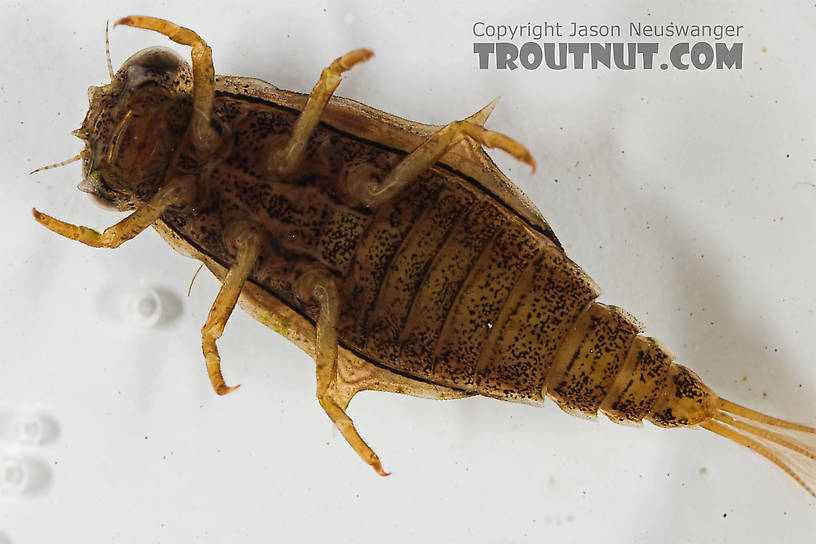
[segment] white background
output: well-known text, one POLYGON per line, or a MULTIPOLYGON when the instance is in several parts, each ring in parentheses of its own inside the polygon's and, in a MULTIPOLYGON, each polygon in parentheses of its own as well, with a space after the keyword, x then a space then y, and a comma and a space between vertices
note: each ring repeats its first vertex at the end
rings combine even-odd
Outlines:
MULTIPOLYGON (((308 91, 327 62, 354 47, 372 47, 377 56, 348 74, 337 93, 416 121, 440 124, 467 116, 500 94, 503 99, 487 125, 527 144, 540 165, 535 174, 497 151, 491 155, 540 208, 572 256, 604 289, 602 300, 628 309, 722 396, 778 416, 816 425, 816 364, 814 360, 816 227, 816 103, 813 99, 816 10, 811 2, 664 2, 409 2, 278 1, 184 4, 147 2, 2 2, 0 94, 2 188, 0 288, 0 419, 27 413, 47 414, 59 430, 36 448, 0 440, 0 453, 39 469, 41 483, 26 495, 0 497, 0 542, 18 544, 53 542, 272 542, 276 541, 405 542, 806 542, 816 533, 816 503, 768 461, 705 431, 631 428, 569 417, 553 405, 537 408, 480 398, 443 402, 374 393, 360 394, 349 412, 392 476, 380 479, 335 432, 314 398, 314 364, 307 356, 239 311, 233 316, 219 345, 227 381, 244 387, 222 399, 211 392, 200 351, 200 328, 219 285, 205 270, 185 297, 197 263, 173 253, 152 230, 114 251, 92 249, 50 234, 31 219, 31 206, 72 222, 103 228, 120 218, 96 207, 74 187, 80 180, 79 164, 27 177, 28 170, 75 155, 82 144, 68 133, 79 125, 87 108, 86 87, 105 83, 104 21, 133 13, 164 17, 194 29, 212 44, 217 73, 258 77, 291 90, 308 91), (743 24, 745 55, 742 71, 478 71, 470 26, 477 21, 512 24, 534 22, 743 24), (140 329, 117 312, 127 291, 140 285, 162 291, 171 307, 160 326, 140 329)), ((110 35, 114 66, 142 47, 171 44, 159 34, 119 27, 110 35)))

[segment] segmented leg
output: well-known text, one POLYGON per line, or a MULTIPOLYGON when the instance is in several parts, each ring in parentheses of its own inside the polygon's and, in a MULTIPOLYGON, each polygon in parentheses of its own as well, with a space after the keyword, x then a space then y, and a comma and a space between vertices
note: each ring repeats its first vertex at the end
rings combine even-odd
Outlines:
POLYGON ((322 72, 320 78, 312 90, 305 106, 295 123, 290 137, 285 147, 273 153, 269 160, 269 168, 272 173, 279 175, 286 175, 295 170, 302 160, 309 140, 329 99, 340 83, 342 73, 349 70, 355 65, 371 58, 373 51, 366 49, 356 49, 336 59, 326 68, 322 72))
POLYGON ((35 209, 31 209, 35 219, 45 227, 61 235, 93 247, 115 248, 134 237, 160 218, 169 206, 176 204, 182 204, 191 200, 194 194, 194 185, 189 178, 174 178, 158 190, 157 193, 130 215, 118 223, 106 229, 101 233, 87 227, 74 225, 54 218, 35 209))
POLYGON ((347 173, 347 188, 352 197, 367 207, 375 207, 394 197, 409 183, 434 164, 452 147, 466 138, 471 139, 482 146, 501 149, 535 169, 535 162, 528 150, 521 144, 508 136, 485 129, 481 125, 494 106, 494 101, 478 113, 465 120, 453 122, 442 128, 401 161, 381 182, 377 182, 376 173, 371 166, 364 163, 347 173))
POLYGON ((475 393, 421 381, 398 374, 357 357, 341 351, 338 360, 337 375, 334 387, 334 395, 338 405, 345 409, 356 394, 363 391, 375 391, 395 393, 438 400, 447 400, 458 399, 473 396, 475 393))
POLYGON ((342 380, 338 375, 337 323, 339 314, 339 298, 335 282, 328 274, 313 269, 303 275, 300 282, 300 289, 305 298, 315 298, 320 306, 316 329, 315 356, 316 360, 317 396, 320 404, 350 445, 366 463, 381 475, 388 475, 383 470, 378 456, 365 442, 358 433, 351 419, 346 413, 344 409, 351 397, 342 388, 342 380))
POLYGON ((244 223, 237 226, 235 232, 236 259, 233 265, 229 270, 224 280, 221 288, 211 308, 207 319, 202 329, 202 347, 206 362, 207 371, 213 388, 217 394, 224 395, 238 388, 240 386, 227 386, 222 375, 220 358, 217 347, 216 341, 223 333, 226 324, 235 306, 245 282, 251 271, 258 257, 263 238, 260 230, 252 224, 244 223))
POLYGON ((193 82, 193 106, 194 110, 191 122, 191 131, 195 147, 201 154, 208 154, 215 150, 219 143, 218 133, 211 124, 214 99, 215 75, 211 49, 205 41, 193 31, 162 19, 145 16, 130 16, 119 19, 114 25, 114 29, 118 24, 150 30, 160 33, 177 43, 191 47, 193 82))

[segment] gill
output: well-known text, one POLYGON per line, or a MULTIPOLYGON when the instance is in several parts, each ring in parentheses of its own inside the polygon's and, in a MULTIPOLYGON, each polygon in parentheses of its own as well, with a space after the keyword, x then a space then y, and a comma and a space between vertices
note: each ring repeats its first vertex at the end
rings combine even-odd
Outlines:
MULTIPOLYGON (((77 161, 88 157, 89 151, 87 147, 78 154, 68 159, 34 169, 28 174, 30 175, 42 171, 67 165, 77 161)), ((107 67, 111 82, 113 84, 115 77, 110 53, 109 32, 109 21, 106 21, 105 34, 105 51, 107 67)), ((82 128, 72 131, 73 134, 82 140, 84 136, 82 128)), ((89 89, 89 98, 95 88, 94 86, 89 89)))

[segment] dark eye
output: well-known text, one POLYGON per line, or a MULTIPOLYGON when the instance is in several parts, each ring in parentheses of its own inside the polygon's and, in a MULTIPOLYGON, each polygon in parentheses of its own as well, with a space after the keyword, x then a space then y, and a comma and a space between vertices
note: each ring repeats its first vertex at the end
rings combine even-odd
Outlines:
POLYGON ((120 71, 125 71, 134 66, 140 66, 144 68, 159 71, 175 71, 180 66, 187 63, 174 51, 164 47, 155 46, 139 51, 127 59, 120 68, 120 71))
POLYGON ((132 89, 138 87, 147 82, 162 80, 166 81, 176 79, 181 72, 189 74, 189 65, 177 54, 172 50, 162 47, 151 47, 138 52, 125 61, 117 73, 116 78, 125 81, 127 87, 132 89))

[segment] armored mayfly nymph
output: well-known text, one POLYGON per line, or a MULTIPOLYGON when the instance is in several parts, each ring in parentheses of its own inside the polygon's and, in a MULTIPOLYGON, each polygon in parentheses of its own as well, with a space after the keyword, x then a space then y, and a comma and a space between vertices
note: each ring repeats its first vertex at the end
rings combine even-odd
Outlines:
POLYGON ((482 148, 500 149, 534 168, 533 156, 518 141, 483 127, 496 102, 465 119, 440 127, 415 123, 333 95, 344 72, 372 57, 370 49, 352 50, 327 66, 309 96, 281 90, 253 79, 215 75, 210 47, 193 31, 154 17, 130 16, 115 24, 152 30, 192 49, 192 66, 168 50, 153 48, 134 54, 103 86, 91 88, 88 115, 75 134, 84 140, 82 189, 106 205, 132 214, 102 232, 66 223, 34 210, 35 219, 54 232, 94 247, 115 248, 152 225, 174 249, 201 261, 223 283, 202 329, 202 349, 213 390, 221 395, 235 390, 224 381, 217 344, 236 303, 316 359, 317 400, 357 454, 377 472, 386 475, 378 456, 358 432, 345 410, 354 394, 368 389, 451 400, 474 395, 539 404, 550 398, 567 412, 592 416, 600 412, 619 423, 649 422, 662 427, 700 427, 750 448, 770 460, 816 497, 816 429, 755 412, 717 396, 695 373, 678 363, 660 342, 644 335, 634 319, 621 309, 597 302, 599 288, 566 254, 552 229, 531 202, 500 172, 482 148))

